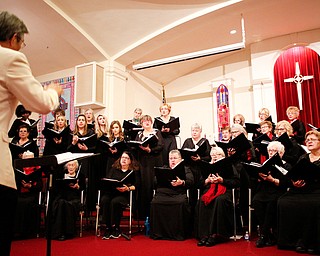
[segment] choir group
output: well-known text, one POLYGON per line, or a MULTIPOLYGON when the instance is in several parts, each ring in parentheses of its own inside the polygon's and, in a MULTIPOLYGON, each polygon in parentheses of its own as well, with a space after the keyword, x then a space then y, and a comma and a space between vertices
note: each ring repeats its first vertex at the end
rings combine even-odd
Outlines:
MULTIPOLYGON (((45 139, 44 156, 67 152, 78 153, 96 153, 93 157, 67 163, 54 171, 52 214, 52 238, 62 240, 75 236, 76 223, 80 208, 80 199, 81 191, 86 191, 86 210, 94 212, 97 200, 97 190, 101 191, 101 227, 103 231, 103 239, 117 238, 121 236, 120 222, 123 210, 129 203, 129 192, 134 191, 134 217, 144 221, 147 217, 150 221, 150 238, 155 239, 182 240, 193 236, 198 239, 197 245, 209 247, 228 241, 233 234, 234 225, 233 190, 237 191, 236 200, 239 204, 236 218, 241 219, 242 226, 248 226, 250 222, 259 226, 259 236, 255 243, 258 248, 276 245, 281 249, 293 249, 301 253, 320 254, 320 132, 314 129, 307 133, 303 123, 299 119, 299 108, 290 106, 286 111, 288 119, 273 123, 268 109, 264 108, 259 111, 260 124, 246 123, 243 115, 238 114, 234 116, 232 125, 221 129, 222 139, 211 145, 208 140, 201 135, 202 129, 201 124, 195 123, 191 126, 191 137, 186 139, 179 149, 175 137, 180 133, 180 119, 171 116, 171 106, 165 103, 160 106, 160 116, 155 118, 148 115, 142 115, 142 110, 138 108, 134 110, 134 117, 121 123, 117 120, 112 121, 109 126, 106 116, 100 114, 95 118, 92 110, 88 109, 76 118, 75 128, 71 131, 63 110, 56 110, 53 122, 47 122, 41 134, 45 139), (249 204, 254 210, 254 219, 249 218, 249 204), (249 203, 249 192, 252 199, 249 203)), ((16 179, 19 195, 15 226, 15 235, 21 237, 32 236, 38 232, 38 192, 43 190, 43 181, 49 172, 43 167, 35 166, 16 170, 16 179)), ((37 121, 28 118, 31 113, 21 105, 16 110, 17 117, 8 134, 13 138, 10 147, 14 159, 40 156, 36 142, 37 136, 35 132, 37 121)))

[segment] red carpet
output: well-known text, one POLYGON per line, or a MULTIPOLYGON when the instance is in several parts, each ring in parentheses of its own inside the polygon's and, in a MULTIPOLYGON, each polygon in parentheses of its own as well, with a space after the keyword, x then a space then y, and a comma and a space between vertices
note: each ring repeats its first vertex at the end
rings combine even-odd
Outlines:
MULTIPOLYGON (((269 256, 295 256, 300 255, 293 251, 278 250, 276 246, 258 249, 255 246, 254 241, 247 242, 243 240, 239 240, 235 242, 233 240, 227 243, 208 248, 204 247, 197 247, 195 239, 189 239, 185 241, 163 241, 150 239, 142 234, 137 234, 133 236, 131 241, 127 241, 122 237, 118 239, 103 240, 93 235, 92 231, 86 231, 83 238, 76 238, 62 242, 58 241, 52 241, 52 245, 51 256, 89 256, 87 255, 103 256, 107 255, 111 256, 115 255, 120 256, 139 256, 143 255, 158 256, 165 256, 169 255, 180 256, 206 256, 210 255, 219 256, 246 256, 250 255, 269 256)), ((43 237, 38 239, 33 239, 14 241, 12 245, 11 256, 46 256, 46 241, 43 237)))

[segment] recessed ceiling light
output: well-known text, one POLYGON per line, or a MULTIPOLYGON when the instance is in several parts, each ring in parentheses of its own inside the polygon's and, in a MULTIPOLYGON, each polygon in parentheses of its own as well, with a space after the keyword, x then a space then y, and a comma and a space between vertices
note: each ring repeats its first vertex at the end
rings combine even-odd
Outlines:
POLYGON ((232 31, 231 29, 230 34, 236 34, 237 32, 235 29, 233 30, 232 31))

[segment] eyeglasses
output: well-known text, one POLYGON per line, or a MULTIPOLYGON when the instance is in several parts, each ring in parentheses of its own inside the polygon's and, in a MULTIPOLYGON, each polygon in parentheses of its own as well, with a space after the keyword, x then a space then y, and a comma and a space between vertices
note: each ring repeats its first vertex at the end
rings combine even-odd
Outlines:
POLYGON ((319 141, 319 139, 311 138, 305 140, 306 143, 311 142, 319 141))
POLYGON ((25 46, 26 48, 26 43, 25 43, 23 38, 21 38, 17 33, 16 37, 18 41, 21 41, 21 48, 22 50, 25 46))
POLYGON ((276 128, 275 131, 285 131, 287 129, 283 128, 276 128))
POLYGON ((130 159, 129 157, 121 156, 121 159, 131 160, 130 159))

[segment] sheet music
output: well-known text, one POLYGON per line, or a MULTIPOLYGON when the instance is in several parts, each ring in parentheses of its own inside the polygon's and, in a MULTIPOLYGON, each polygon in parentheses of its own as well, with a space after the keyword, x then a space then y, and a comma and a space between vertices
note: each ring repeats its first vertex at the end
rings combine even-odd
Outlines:
POLYGON ((74 160, 81 158, 91 156, 95 154, 93 153, 77 153, 65 152, 67 153, 63 153, 55 155, 58 164, 66 163, 66 162, 74 160))

